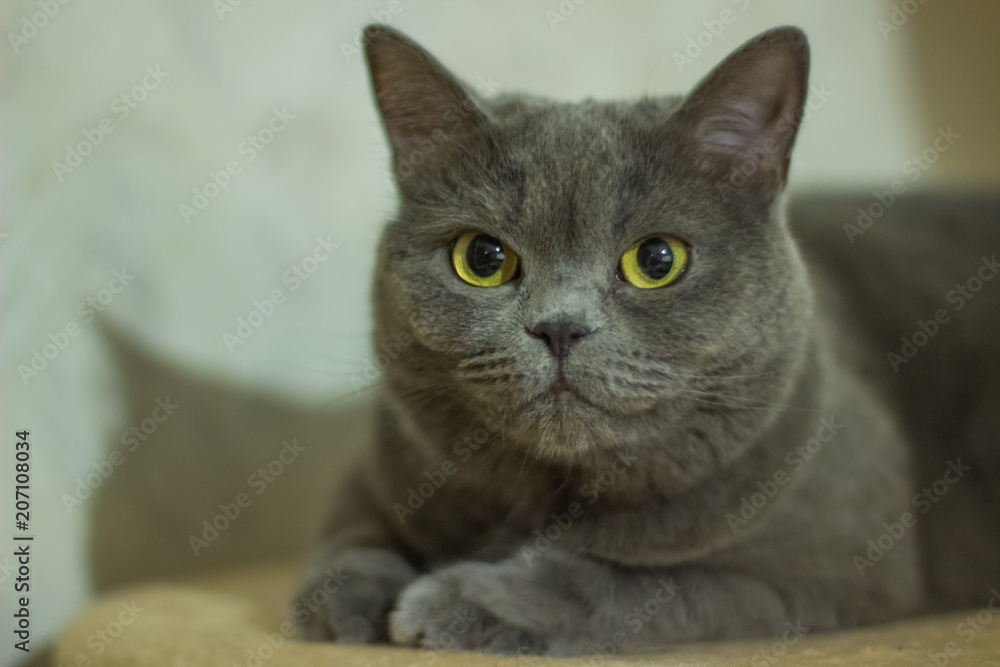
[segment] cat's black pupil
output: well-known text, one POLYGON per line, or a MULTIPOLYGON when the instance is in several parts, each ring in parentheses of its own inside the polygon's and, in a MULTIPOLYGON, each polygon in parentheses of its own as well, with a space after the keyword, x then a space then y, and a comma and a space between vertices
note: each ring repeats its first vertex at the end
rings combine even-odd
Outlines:
POLYGON ((637 251, 637 262, 639 266, 648 277, 654 280, 658 280, 667 276, 673 265, 673 253, 667 241, 661 238, 651 238, 641 244, 637 251))
POLYGON ((476 275, 485 278, 493 275, 500 269, 505 257, 502 244, 496 239, 484 234, 475 237, 469 244, 466 255, 468 265, 476 275))

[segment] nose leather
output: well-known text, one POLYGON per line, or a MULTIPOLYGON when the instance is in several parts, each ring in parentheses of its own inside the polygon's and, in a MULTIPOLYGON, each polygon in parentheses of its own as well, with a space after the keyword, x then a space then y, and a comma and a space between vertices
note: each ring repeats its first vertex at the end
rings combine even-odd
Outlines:
POLYGON ((561 319, 553 321, 543 321, 528 331, 531 335, 545 341, 556 360, 563 360, 568 354, 571 348, 581 339, 593 332, 593 329, 568 319, 561 319))

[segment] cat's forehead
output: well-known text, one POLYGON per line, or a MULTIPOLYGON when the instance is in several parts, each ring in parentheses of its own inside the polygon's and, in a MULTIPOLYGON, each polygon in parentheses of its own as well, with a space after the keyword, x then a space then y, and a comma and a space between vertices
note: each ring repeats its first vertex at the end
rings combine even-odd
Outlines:
POLYGON ((586 101, 574 104, 537 101, 510 100, 496 112, 496 132, 507 178, 494 191, 498 197, 516 198, 517 215, 506 221, 512 233, 529 241, 549 243, 556 239, 565 246, 584 244, 590 246, 599 239, 614 241, 633 214, 635 204, 653 184, 647 152, 651 128, 669 115, 669 103, 642 105, 586 101))
POLYGON ((588 101, 576 103, 563 103, 530 99, 514 99, 498 105, 494 127, 510 157, 536 172, 539 177, 563 178, 585 170, 593 171, 601 165, 612 167, 606 160, 624 161, 628 159, 638 131, 644 123, 635 123, 637 116, 633 105, 617 103, 588 101))

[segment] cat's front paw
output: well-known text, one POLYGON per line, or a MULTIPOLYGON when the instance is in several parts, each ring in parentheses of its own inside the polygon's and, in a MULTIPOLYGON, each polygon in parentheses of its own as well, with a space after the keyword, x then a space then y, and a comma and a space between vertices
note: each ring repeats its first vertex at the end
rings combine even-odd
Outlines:
POLYGON ((346 550, 321 563, 309 577, 292 603, 292 612, 303 638, 312 641, 335 641, 343 643, 371 643, 388 640, 387 617, 400 591, 417 576, 416 571, 399 555, 389 551, 369 548, 346 550))
MULTIPOLYGON (((457 564, 421 577, 405 588, 389 618, 389 631, 392 642, 432 649, 470 650, 491 653, 531 655, 578 653, 580 649, 571 638, 572 634, 555 632, 552 603, 556 596, 541 589, 518 568, 502 563, 465 562, 457 564)), ((567 619, 564 615, 558 622, 565 627, 567 619)))

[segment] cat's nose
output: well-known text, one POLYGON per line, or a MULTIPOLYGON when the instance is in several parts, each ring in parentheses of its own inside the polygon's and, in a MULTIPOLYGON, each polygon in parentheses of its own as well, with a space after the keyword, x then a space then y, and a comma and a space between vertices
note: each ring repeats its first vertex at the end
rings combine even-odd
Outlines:
POLYGON ((552 354, 559 360, 564 359, 568 354, 571 347, 582 338, 593 333, 593 329, 568 319, 560 319, 558 320, 541 322, 533 328, 528 330, 529 334, 546 342, 552 354))

